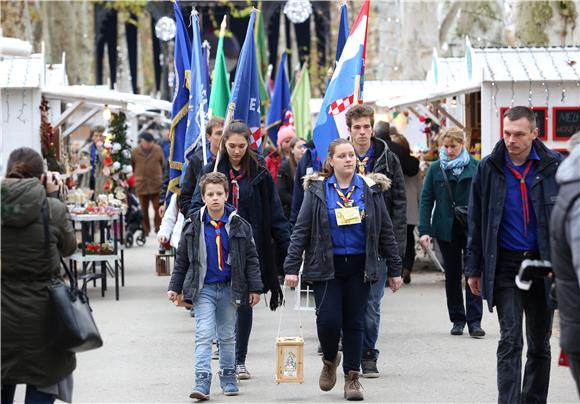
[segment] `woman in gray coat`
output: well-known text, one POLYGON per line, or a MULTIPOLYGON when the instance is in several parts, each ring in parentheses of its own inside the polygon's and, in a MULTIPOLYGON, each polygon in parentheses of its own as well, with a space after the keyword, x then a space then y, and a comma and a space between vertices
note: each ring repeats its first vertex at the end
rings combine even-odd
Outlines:
POLYGON ((16 384, 27 384, 25 403, 53 403, 55 398, 68 402, 72 401, 72 373, 76 366, 75 354, 53 349, 51 345, 51 328, 49 288, 52 279, 59 275, 61 254, 69 257, 76 249, 75 235, 66 206, 57 198, 59 185, 52 173, 44 173, 42 157, 31 148, 21 148, 12 152, 8 160, 6 177, 2 182, 1 269, 1 362, 2 404, 13 402, 16 384), (48 239, 46 241, 44 219, 48 215, 48 239))
POLYGON ((363 393, 359 378, 359 374, 363 345, 364 315, 370 289, 370 283, 378 281, 379 255, 386 258, 389 271, 388 283, 393 292, 399 289, 401 281, 401 263, 390 217, 387 211, 382 193, 391 181, 381 173, 364 176, 355 173, 356 157, 353 146, 346 139, 336 139, 330 144, 322 175, 307 176, 304 181, 305 195, 292 236, 284 268, 286 274, 285 283, 291 287, 297 286, 299 272, 304 251, 303 280, 312 282, 316 301, 317 331, 323 353, 323 367, 319 380, 321 390, 330 391, 336 383, 336 370, 342 359, 337 346, 342 332, 343 337, 343 369, 345 376, 344 397, 348 400, 363 400, 363 393))

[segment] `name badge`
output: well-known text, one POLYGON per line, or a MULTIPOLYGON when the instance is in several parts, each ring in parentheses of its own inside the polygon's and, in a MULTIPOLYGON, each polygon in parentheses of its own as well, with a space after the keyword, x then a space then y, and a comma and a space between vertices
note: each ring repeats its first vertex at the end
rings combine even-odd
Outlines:
POLYGON ((336 209, 335 210, 336 217, 338 226, 343 226, 348 225, 357 224, 361 223, 361 217, 358 206, 353 207, 348 207, 336 209))

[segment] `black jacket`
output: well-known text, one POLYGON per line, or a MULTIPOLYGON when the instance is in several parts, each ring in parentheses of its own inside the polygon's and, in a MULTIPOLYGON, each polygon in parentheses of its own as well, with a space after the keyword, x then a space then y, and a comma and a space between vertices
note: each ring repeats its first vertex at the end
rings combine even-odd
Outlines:
MULTIPOLYGON (((487 300, 490 312, 494 305, 493 295, 496 267, 499 249, 499 241, 498 234, 502 217, 506 191, 506 182, 503 170, 505 163, 504 154, 506 149, 504 141, 500 140, 490 155, 484 158, 478 166, 472 182, 468 215, 468 235, 465 273, 466 277, 481 277, 482 297, 487 300)), ((560 154, 549 149, 540 140, 534 140, 534 147, 541 160, 534 163, 535 175, 532 186, 529 192, 536 217, 537 223, 539 253, 542 260, 550 260, 550 249, 549 222, 552 209, 556 201, 559 188, 555 178, 556 171, 562 158, 560 154)), ((546 280, 546 289, 550 286, 546 280)))
MULTIPOLYGON (((229 241, 229 260, 231 267, 231 289, 232 303, 238 305, 248 301, 248 293, 260 293, 263 287, 260 277, 259 263, 255 245, 252 236, 252 230, 250 225, 236 213, 233 207, 228 207, 229 219, 226 225, 229 241)), ((203 217, 204 207, 186 220, 179 244, 174 268, 168 290, 179 293, 183 291, 190 296, 194 305, 203 286, 207 270, 207 251, 205 242, 203 217), (192 276, 186 279, 186 273, 191 272, 192 276)))
POLYGON ((417 175, 419 171, 419 167, 420 163, 418 159, 413 156, 402 146, 389 140, 386 141, 386 142, 390 150, 397 155, 404 175, 410 177, 417 175))
POLYGON ((289 219, 292 206, 292 200, 294 184, 294 176, 292 175, 290 162, 289 158, 282 161, 282 162, 279 168, 277 178, 277 188, 282 205, 285 216, 289 219))
MULTIPOLYGON (((392 219, 393 230, 395 234, 400 256, 404 256, 405 254, 407 232, 406 213, 406 200, 405 181, 399 160, 395 153, 390 150, 386 142, 374 136, 371 140, 374 148, 374 158, 373 173, 378 173, 386 175, 391 181, 391 186, 384 194, 387 209, 392 219)), ((304 189, 302 185, 302 178, 307 174, 313 174, 306 169, 312 166, 312 151, 307 150, 299 163, 296 173, 290 221, 291 224, 295 223, 297 216, 304 197, 304 189)))
POLYGON ((189 162, 184 176, 179 202, 180 202, 180 210, 182 214, 187 215, 196 186, 201 172, 204 165, 203 160, 203 152, 202 148, 198 148, 194 153, 189 162))
MULTIPOLYGON (((249 217, 243 217, 252 225, 253 234, 260 262, 260 266, 265 292, 272 291, 270 306, 273 311, 282 301, 282 292, 278 280, 278 274, 276 260, 272 246, 272 238, 275 242, 277 247, 281 251, 287 251, 290 239, 290 234, 288 222, 283 213, 281 204, 272 178, 268 170, 261 163, 255 172, 251 174, 251 197, 246 201, 239 201, 249 207, 249 217)), ((204 205, 202 200, 199 184, 197 184, 187 216, 190 216, 204 205)), ((228 156, 224 153, 218 164, 218 171, 229 177, 230 166, 228 156)), ((214 170, 214 163, 209 163, 202 169, 201 176, 214 170)))
MULTIPOLYGON (((298 275, 304 253, 304 264, 302 278, 306 281, 322 281, 334 279, 333 247, 330 233, 324 178, 316 174, 305 177, 305 197, 292 234, 290 245, 284 266, 284 273, 298 275)), ((386 258, 390 278, 400 276, 402 264, 395 240, 390 217, 386 209, 382 192, 388 189, 391 183, 384 175, 375 174, 363 177, 365 183, 364 192, 365 211, 367 216, 365 221, 366 237, 365 281, 374 282, 378 280, 379 266, 379 257, 386 258)))

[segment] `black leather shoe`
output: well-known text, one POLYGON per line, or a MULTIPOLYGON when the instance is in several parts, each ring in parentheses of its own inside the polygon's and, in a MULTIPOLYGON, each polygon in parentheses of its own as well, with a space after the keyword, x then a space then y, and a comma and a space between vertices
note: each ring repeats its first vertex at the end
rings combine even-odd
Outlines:
POLYGON ((486 334, 484 330, 479 326, 474 326, 469 329, 469 335, 473 338, 481 338, 485 336, 486 334))
POLYGON ((403 282, 404 284, 408 284, 411 283, 411 270, 406 268, 404 268, 402 274, 403 282))
POLYGON ((463 335, 463 331, 465 326, 466 325, 457 323, 455 324, 454 324, 450 332, 451 335, 463 335))

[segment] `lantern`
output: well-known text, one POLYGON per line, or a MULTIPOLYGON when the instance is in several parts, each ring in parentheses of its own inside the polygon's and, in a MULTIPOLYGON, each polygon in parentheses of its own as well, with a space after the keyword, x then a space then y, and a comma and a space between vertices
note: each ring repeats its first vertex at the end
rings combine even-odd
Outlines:
POLYGON ((303 368, 304 364, 304 341, 303 337, 277 337, 276 342, 277 354, 276 383, 304 383, 304 378, 303 368))

